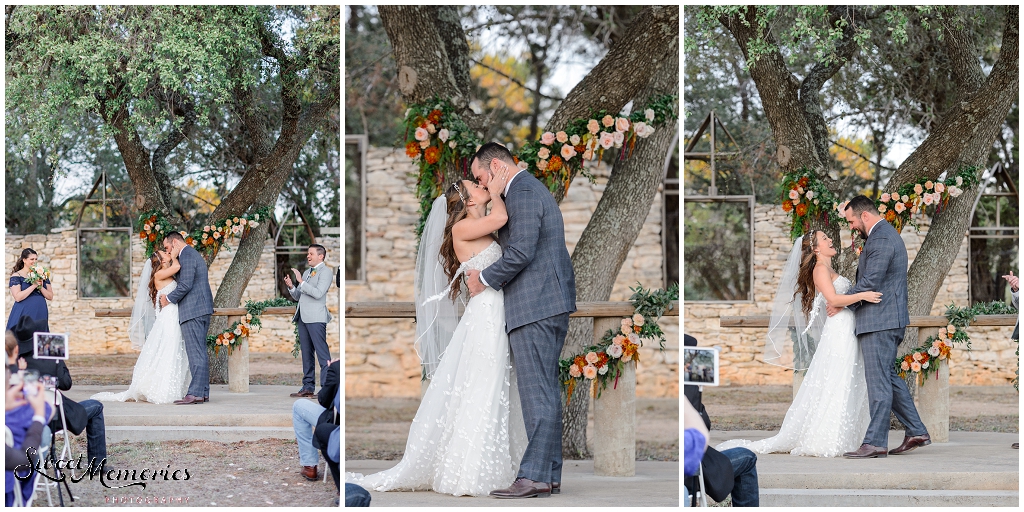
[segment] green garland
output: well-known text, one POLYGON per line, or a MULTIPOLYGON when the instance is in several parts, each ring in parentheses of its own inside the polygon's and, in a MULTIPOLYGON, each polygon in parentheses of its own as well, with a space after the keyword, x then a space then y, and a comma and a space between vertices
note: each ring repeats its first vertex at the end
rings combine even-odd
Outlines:
MULTIPOLYGON (((218 224, 205 225, 202 229, 198 228, 191 233, 179 231, 186 243, 201 253, 211 254, 217 252, 227 239, 237 236, 244 236, 251 229, 259 226, 261 222, 266 222, 271 213, 271 207, 262 207, 252 214, 245 214, 224 219, 218 224)), ((162 242, 163 238, 168 234, 175 231, 173 224, 158 210, 151 210, 140 214, 136 222, 136 228, 145 248, 145 257, 149 258, 162 242)))
MULTIPOLYGON (((245 307, 247 314, 242 320, 236 321, 218 335, 208 335, 207 342, 209 348, 218 353, 221 346, 226 346, 230 356, 232 348, 237 346, 253 332, 259 332, 262 326, 261 316, 267 308, 276 307, 288 307, 296 305, 293 301, 283 297, 279 297, 272 299, 258 302, 246 301, 245 307)), ((296 327, 294 333, 293 357, 297 355, 300 344, 296 327)))
POLYGON ((827 226, 846 222, 839 212, 839 203, 836 197, 817 176, 812 169, 801 168, 795 171, 784 174, 780 189, 781 206, 784 211, 790 214, 791 220, 790 238, 794 240, 807 232, 812 219, 817 218, 823 220, 827 226))
POLYGON ((672 308, 671 301, 678 300, 678 284, 674 284, 667 290, 646 290, 638 283, 636 288, 629 288, 634 292, 630 299, 634 307, 635 315, 622 319, 619 330, 609 329, 597 344, 586 347, 581 353, 559 361, 559 379, 566 388, 567 400, 570 399, 576 386, 587 381, 593 381, 599 383, 594 391, 597 397, 607 386, 609 381, 614 381, 616 387, 626 363, 638 361, 638 350, 645 339, 658 339, 660 350, 664 350, 664 334, 657 322, 665 310, 672 308))
POLYGON ((916 224, 913 220, 912 214, 920 212, 932 216, 938 213, 947 205, 951 198, 958 197, 965 188, 970 188, 978 184, 977 167, 963 167, 956 173, 944 180, 932 180, 928 178, 921 178, 916 182, 905 184, 899 187, 896 194, 883 193, 875 202, 880 214, 900 232, 905 225, 910 225, 916 228, 916 224))
MULTIPOLYGON (((637 138, 646 138, 654 132, 656 127, 664 126, 677 118, 678 97, 674 95, 663 95, 655 98, 642 108, 634 108, 629 117, 618 117, 614 114, 603 110, 595 112, 588 118, 571 121, 565 130, 555 133, 545 132, 539 140, 527 143, 513 156, 521 168, 527 169, 553 191, 561 184, 567 189, 573 168, 593 182, 595 177, 583 166, 584 160, 600 159, 605 150, 613 147, 622 148, 619 158, 627 158, 633 151, 637 138)), ((418 239, 435 198, 444 192, 444 168, 451 163, 461 170, 463 177, 471 179, 470 160, 482 143, 459 116, 454 107, 448 100, 435 97, 424 103, 410 105, 404 117, 405 133, 405 154, 418 164, 416 194, 420 202, 419 212, 420 218, 414 230, 418 239)))
POLYGON ((894 366, 901 378, 905 378, 909 375, 914 375, 921 386, 933 372, 936 376, 942 361, 949 359, 953 344, 965 344, 966 350, 971 351, 970 338, 966 330, 978 315, 990 315, 1013 314, 1018 312, 1001 300, 985 303, 981 303, 965 308, 959 308, 952 304, 948 305, 945 315, 949 321, 949 325, 940 329, 938 335, 928 337, 922 345, 895 359, 894 366))

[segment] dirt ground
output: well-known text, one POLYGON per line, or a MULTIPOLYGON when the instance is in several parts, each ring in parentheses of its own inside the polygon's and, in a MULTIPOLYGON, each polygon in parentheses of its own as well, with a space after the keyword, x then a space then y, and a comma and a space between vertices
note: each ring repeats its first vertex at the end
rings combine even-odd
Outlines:
MULTIPOLYGON (((72 355, 67 364, 75 384, 92 385, 130 385, 135 362, 138 358, 138 353, 113 355, 72 355)), ((289 353, 250 353, 250 385, 290 385, 301 386, 301 357, 295 358, 289 353)))
MULTIPOLYGON (((114 489, 105 487, 97 476, 91 480, 87 477, 76 483, 68 482, 75 499, 72 504, 64 494, 65 506, 149 506, 162 503, 145 503, 146 499, 174 498, 173 506, 219 506, 242 507, 256 506, 293 507, 332 507, 339 493, 331 477, 325 481, 308 482, 299 473, 300 467, 295 466, 295 440, 266 439, 258 441, 223 443, 204 441, 175 441, 132 443, 125 442, 108 445, 108 457, 117 469, 136 470, 151 468, 159 471, 171 465, 171 470, 189 469, 189 480, 159 480, 148 482, 144 490, 137 486, 114 489), (291 461, 275 464, 271 461, 291 461)), ((34 506, 47 506, 46 492, 39 490, 34 506)), ((59 503, 56 491, 51 490, 55 507, 59 503)), ((107 485, 115 487, 126 483, 107 481, 107 485)), ((320 470, 328 471, 321 460, 320 470)))
MULTIPOLYGON (((716 430, 778 430, 792 401, 792 386, 752 386, 748 387, 704 387, 702 400, 712 421, 712 428, 716 430)), ((1011 386, 950 386, 950 431, 961 431, 1015 433, 1019 432, 1019 393, 1011 386)))
MULTIPOLYGON (((403 454, 411 423, 419 404, 419 400, 410 398, 346 398, 345 455, 347 460, 361 459, 398 460, 403 454)), ((666 461, 679 461, 679 403, 677 398, 665 399, 637 399, 637 460, 666 461)), ((588 431, 593 432, 593 408, 591 406, 588 431)))

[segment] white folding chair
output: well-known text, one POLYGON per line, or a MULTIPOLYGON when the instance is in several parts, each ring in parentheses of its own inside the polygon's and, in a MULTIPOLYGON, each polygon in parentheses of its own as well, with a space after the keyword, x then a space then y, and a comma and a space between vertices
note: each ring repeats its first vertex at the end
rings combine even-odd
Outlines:
POLYGON ((699 491, 695 490, 694 492, 698 492, 697 506, 704 507, 708 507, 704 481, 703 469, 703 465, 701 462, 698 475, 699 491))

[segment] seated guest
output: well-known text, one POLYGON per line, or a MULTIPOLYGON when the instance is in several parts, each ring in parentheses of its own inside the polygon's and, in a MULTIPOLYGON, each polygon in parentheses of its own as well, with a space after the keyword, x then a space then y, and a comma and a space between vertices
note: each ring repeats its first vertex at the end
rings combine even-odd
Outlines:
MULTIPOLYGON (((21 466, 34 466, 38 459, 38 452, 45 424, 52 411, 51 405, 46 403, 42 383, 30 384, 35 387, 35 393, 24 393, 24 383, 10 386, 10 372, 8 368, 5 372, 5 425, 11 436, 9 443, 5 448, 5 501, 7 506, 13 506, 15 502, 15 481, 14 470, 21 466)), ((34 478, 22 483, 22 502, 31 497, 35 481, 34 478)), ((31 473, 25 467, 17 471, 22 476, 31 473)))
POLYGON ((328 365, 325 378, 318 396, 323 405, 325 397, 329 400, 326 409, 319 419, 314 432, 313 446, 321 450, 337 487, 340 492, 340 429, 339 422, 335 420, 340 407, 340 360, 328 365))
POLYGON ((321 373, 321 389, 318 395, 318 404, 306 399, 299 399, 293 405, 293 424, 300 457, 301 475, 309 481, 316 481, 318 477, 319 454, 312 444, 313 430, 320 421, 320 418, 331 405, 332 394, 338 390, 340 377, 340 359, 329 361, 326 371, 321 373))
POLYGON ((367 490, 356 484, 346 482, 345 493, 345 507, 370 507, 371 496, 367 490))
MULTIPOLYGON (((63 395, 62 400, 68 430, 75 435, 79 435, 85 430, 87 437, 87 464, 95 460, 96 468, 106 457, 105 427, 102 402, 89 399, 78 403, 63 395)), ((72 385, 71 375, 63 360, 37 359, 33 358, 33 334, 46 326, 29 317, 22 317, 13 331, 18 341, 19 352, 28 369, 33 369, 39 372, 40 376, 49 375, 57 377, 57 390, 68 391, 72 385)), ((48 426, 55 432, 63 428, 58 413, 48 426)))
POLYGON ((18 343, 16 338, 12 332, 8 330, 5 334, 5 346, 7 357, 7 363, 9 368, 14 364, 14 371, 17 371, 17 353, 18 343))

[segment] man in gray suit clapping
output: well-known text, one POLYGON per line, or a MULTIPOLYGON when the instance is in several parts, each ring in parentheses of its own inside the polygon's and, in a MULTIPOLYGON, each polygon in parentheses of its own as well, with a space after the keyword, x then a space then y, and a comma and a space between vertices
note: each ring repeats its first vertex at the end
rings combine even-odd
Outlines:
POLYGON ((326 325, 332 318, 326 306, 326 294, 334 280, 333 270, 325 264, 326 250, 322 245, 314 244, 307 248, 307 262, 309 267, 301 276, 296 268, 292 270, 298 282, 293 284, 291 277, 287 275, 283 279, 293 300, 299 301, 292 321, 297 323, 301 347, 303 371, 302 387, 299 392, 290 394, 294 397, 314 397, 315 386, 314 371, 314 356, 318 360, 322 376, 331 357, 326 339, 326 325))

